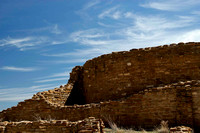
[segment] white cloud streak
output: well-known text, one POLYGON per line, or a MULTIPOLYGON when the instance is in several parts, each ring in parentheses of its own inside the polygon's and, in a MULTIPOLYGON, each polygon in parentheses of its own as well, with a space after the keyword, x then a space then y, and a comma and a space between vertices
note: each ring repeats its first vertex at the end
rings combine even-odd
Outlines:
MULTIPOLYGON (((197 30, 195 29, 187 30, 198 21, 195 17, 191 16, 183 16, 177 15, 172 19, 165 16, 157 15, 139 15, 135 13, 129 12, 124 12, 126 13, 121 12, 121 19, 125 20, 121 27, 119 24, 117 29, 116 27, 114 30, 92 29, 85 30, 74 32, 70 36, 72 41, 81 44, 88 46, 91 50, 93 49, 97 49, 104 54, 110 52, 115 51, 128 50, 132 48, 137 48, 144 47, 153 46, 161 44, 166 44, 178 42, 188 40, 197 40, 198 33, 196 36, 193 32, 197 30), (177 38, 183 37, 181 40, 177 38), (190 36, 189 38, 184 36, 190 36)), ((118 9, 117 7, 114 7, 104 12, 98 16, 101 19, 112 13, 110 13, 118 9)), ((52 56, 64 56, 72 53, 62 54, 56 54, 52 56)), ((107 26, 108 29, 112 27, 107 26)), ((87 51, 89 49, 84 49, 87 51)))
POLYGON ((200 15, 200 11, 198 10, 194 11, 192 11, 191 14, 196 15, 200 16, 198 15, 200 15))
POLYGON ((90 48, 92 49, 83 49, 85 50, 81 49, 77 49, 73 52, 64 53, 50 54, 44 54, 44 56, 48 56, 59 57, 69 57, 70 56, 71 57, 73 56, 78 57, 76 56, 81 57, 85 57, 85 56, 89 57, 94 56, 92 57, 97 56, 105 53, 99 49, 95 48, 94 49, 90 48))
POLYGON ((67 82, 67 77, 63 78, 59 78, 47 79, 35 81, 37 83, 42 83, 55 81, 59 81, 66 80, 67 82))
POLYGON ((79 63, 83 63, 89 59, 69 59, 67 60, 57 60, 52 62, 52 63, 61 64, 68 64, 79 63))
POLYGON ((65 39, 57 39, 57 36, 55 36, 63 33, 60 29, 58 24, 54 24, 54 25, 46 27, 39 28, 33 29, 21 30, 17 30, 14 32, 21 32, 34 33, 34 32, 38 34, 44 33, 46 32, 54 34, 54 36, 53 37, 45 36, 37 35, 39 36, 30 36, 17 38, 9 37, 9 36, 6 38, 0 40, 0 47, 15 47, 19 49, 21 51, 23 51, 35 49, 37 48, 46 46, 51 45, 61 44, 69 42, 65 39))
POLYGON ((110 36, 111 35, 106 33, 100 29, 90 29, 88 30, 83 30, 75 32, 73 32, 70 36, 70 40, 74 42, 77 42, 81 44, 90 45, 104 45, 105 43, 106 42, 101 40, 104 40, 109 39, 110 36))
POLYGON ((82 10, 86 10, 90 8, 95 6, 96 5, 100 3, 100 0, 93 0, 91 1, 84 6, 82 10))
POLYGON ((184 33, 180 36, 179 37, 177 36, 176 40, 175 38, 176 42, 200 42, 200 29, 194 29, 196 30, 192 30, 184 33))
POLYGON ((8 37, 5 39, 0 40, 0 47, 8 46, 12 46, 16 47, 20 49, 20 51, 29 50, 27 49, 32 49, 41 44, 43 44, 49 41, 48 37, 32 37, 18 38, 14 38, 8 37))
POLYGON ((21 67, 9 66, 4 66, 0 68, 1 70, 12 71, 26 72, 29 72, 38 70, 38 68, 25 67, 21 67))
POLYGON ((90 29, 88 30, 82 30, 71 33, 70 37, 72 41, 78 41, 82 39, 83 38, 95 38, 104 37, 107 35, 103 32, 100 31, 102 30, 96 29, 90 29))
POLYGON ((56 24, 50 29, 51 33, 57 34, 61 34, 62 32, 58 27, 58 25, 56 24))
POLYGON ((66 71, 68 72, 56 73, 46 76, 37 78, 37 80, 42 79, 46 79, 51 78, 60 77, 61 78, 62 77, 66 77, 64 78, 69 77, 69 75, 70 71, 66 71))
POLYGON ((200 1, 196 0, 189 0, 185 1, 179 0, 166 0, 168 1, 164 0, 151 0, 143 4, 141 4, 141 6, 147 8, 151 8, 159 10, 170 11, 179 11, 192 7, 190 6, 194 6, 200 3, 200 1))
POLYGON ((59 64, 72 64, 83 63, 89 59, 90 58, 76 58, 74 59, 69 59, 57 60, 59 59, 55 60, 49 60, 51 61, 41 60, 37 62, 42 63, 48 64, 47 63, 56 65, 59 64))
MULTIPOLYGON (((99 25, 109 28, 116 27, 114 30, 92 29, 78 31, 74 32, 70 35, 71 41, 88 46, 91 49, 85 49, 86 52, 90 53, 94 49, 98 49, 99 52, 103 54, 114 51, 125 50, 135 47, 137 48, 142 47, 159 44, 172 43, 176 41, 173 36, 179 35, 181 36, 186 32, 183 30, 179 30, 189 27, 195 23, 196 19, 191 16, 177 16, 172 19, 159 15, 140 15, 131 12, 127 12, 123 13, 119 8, 119 6, 115 6, 111 8, 104 11, 97 16, 101 19, 106 18, 104 17, 109 17, 113 18, 112 15, 118 11, 120 11, 120 16, 118 21, 123 24, 119 25, 112 25, 112 27, 108 26, 104 23, 98 22, 99 25), (121 19, 126 20, 121 22, 121 19)), ((73 53, 67 53, 53 54, 52 56, 62 57, 70 55, 77 54, 73 53)), ((79 52, 83 53, 84 56, 84 52, 79 52)))
POLYGON ((101 2, 100 0, 93 0, 89 2, 84 5, 83 8, 82 8, 74 13, 78 13, 76 14, 80 15, 80 17, 88 21, 88 20, 92 20, 92 18, 88 13, 87 11, 93 8, 101 2))
POLYGON ((0 89, 0 99, 1 103, 3 101, 20 101, 22 100, 31 98, 33 94, 34 94, 39 91, 43 91, 55 88, 56 86, 52 84, 42 84, 44 85, 39 85, 27 87, 11 88, 0 89))
POLYGON ((191 25, 196 20, 192 17, 182 16, 177 17, 177 19, 173 20, 169 20, 163 17, 157 16, 143 16, 131 15, 131 17, 130 14, 128 16, 134 20, 134 22, 132 26, 129 26, 121 30, 119 33, 121 33, 121 36, 125 36, 131 41, 132 39, 132 42, 141 40, 142 41, 154 39, 158 39, 162 40, 161 38, 165 37, 167 33, 172 32, 181 28, 187 27, 191 25))
POLYGON ((47 32, 55 34, 61 34, 62 33, 61 29, 60 29, 58 24, 50 24, 50 23, 46 21, 48 24, 49 25, 51 26, 48 26, 44 27, 29 29, 15 30, 12 32, 20 32, 35 33, 40 33, 47 32))
POLYGON ((104 11, 100 14, 97 16, 101 19, 102 19, 106 17, 113 18, 111 19, 116 19, 116 20, 121 18, 121 14, 122 16, 121 11, 118 10, 118 7, 120 6, 116 6, 114 7, 113 7, 104 11))

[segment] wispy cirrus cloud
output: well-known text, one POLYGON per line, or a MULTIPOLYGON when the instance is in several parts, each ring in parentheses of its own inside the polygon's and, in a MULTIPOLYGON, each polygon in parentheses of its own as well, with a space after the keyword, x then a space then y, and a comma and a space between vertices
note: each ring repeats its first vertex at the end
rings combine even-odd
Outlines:
MULTIPOLYGON (((91 29, 74 32, 70 36, 72 41, 81 44, 88 46, 92 49, 98 49, 104 53, 121 50, 127 50, 133 47, 138 48, 140 47, 151 46, 158 44, 174 43, 175 42, 190 40, 189 38, 185 39, 177 39, 183 37, 187 34, 191 35, 190 39, 191 38, 195 38, 197 37, 193 34, 196 29, 187 30, 192 26, 199 21, 199 20, 192 16, 177 15, 172 18, 167 17, 163 15, 138 15, 137 13, 127 12, 121 12, 120 20, 115 20, 120 22, 122 26, 116 24, 116 28, 111 30, 99 29, 91 29), (120 21, 121 19, 126 21, 120 21)), ((107 17, 115 11, 121 7, 114 7, 109 10, 104 11, 98 17, 101 19, 107 17)), ((56 54, 53 56, 64 56, 68 54, 56 54)), ((107 26, 108 29, 113 27, 107 26)))
POLYGON ((55 45, 66 44, 70 42, 70 40, 66 39, 62 39, 64 40, 53 40, 51 43, 51 45, 55 45))
POLYGON ((90 45, 99 45, 106 44, 104 43, 106 42, 101 40, 105 40, 109 39, 111 34, 110 33, 108 34, 104 31, 100 29, 90 29, 86 30, 82 30, 71 33, 70 38, 71 41, 76 42, 81 44, 90 45))
POLYGON ((76 64, 83 63, 89 59, 90 58, 76 58, 72 59, 61 59, 46 61, 48 60, 42 60, 38 61, 39 63, 52 64, 56 65, 59 64, 76 64))
POLYGON ((0 40, 0 47, 11 46, 16 47, 22 51, 30 49, 34 49, 37 46, 41 44, 47 43, 49 41, 48 37, 41 37, 43 36, 38 37, 34 37, 30 36, 32 37, 16 38, 14 38, 8 37, 4 39, 0 40))
POLYGON ((91 1, 85 4, 82 10, 86 10, 100 3, 100 0, 94 0, 92 1, 91 1))
POLYGON ((76 56, 81 57, 89 57, 94 56, 92 57, 97 56, 105 53, 99 49, 95 48, 90 48, 92 49, 75 49, 75 51, 73 52, 64 53, 50 54, 42 54, 45 56, 61 57, 66 57, 70 56, 71 57, 73 56, 78 57, 76 56))
POLYGON ((84 19, 91 20, 92 18, 88 13, 87 11, 99 4, 101 1, 99 0, 95 0, 91 1, 85 4, 82 9, 81 9, 75 12, 79 15, 80 15, 80 17, 84 19))
POLYGON ((49 63, 63 64, 68 64, 79 63, 83 63, 89 59, 85 59, 79 58, 77 59, 71 59, 59 60, 53 61, 49 63))
POLYGON ((62 78, 66 77, 64 78, 69 77, 69 75, 70 71, 65 71, 67 72, 54 73, 50 75, 37 78, 37 80, 43 79, 41 80, 52 78, 62 78))
POLYGON ((55 24, 51 29, 50 27, 50 32, 56 34, 61 34, 63 32, 58 28, 58 24, 55 24))
MULTIPOLYGON (((49 75, 37 78, 36 78, 34 82, 37 83, 44 83, 48 82, 61 81, 65 81, 67 83, 68 78, 69 80, 69 75, 70 71, 66 71, 64 72, 54 73, 49 75)), ((72 68, 67 68, 70 69, 72 68)))
POLYGON ((119 10, 118 9, 119 6, 113 6, 115 7, 111 7, 110 9, 105 10, 97 16, 101 19, 102 19, 106 17, 108 17, 114 19, 120 19, 122 14, 123 13, 119 10))
POLYGON ((106 32, 105 34, 102 30, 98 29, 89 29, 87 30, 81 30, 71 33, 70 38, 72 41, 77 41, 81 40, 85 38, 94 38, 105 37, 106 36, 106 32))
POLYGON ((132 41, 141 40, 157 39, 161 39, 162 40, 161 38, 157 38, 163 36, 163 38, 166 33, 172 32, 181 28, 185 28, 190 26, 191 25, 196 21, 195 18, 186 16, 177 16, 177 18, 173 20, 170 20, 164 17, 160 16, 144 16, 132 15, 129 13, 128 17, 129 17, 134 20, 134 24, 123 29, 119 33, 128 37, 128 38, 132 38, 132 41))
POLYGON ((196 11, 192 11, 191 14, 194 15, 198 15, 199 17, 200 13, 200 10, 194 10, 196 11))
POLYGON ((10 88, 8 88, 0 89, 0 101, 19 101, 31 98, 33 94, 39 91, 43 91, 57 87, 56 85, 52 84, 45 84, 41 85, 38 85, 27 87, 10 88))
POLYGON ((60 78, 61 77, 57 78, 53 78, 49 79, 38 80, 34 82, 39 83, 43 83, 55 81, 63 81, 63 80, 67 81, 68 78, 66 77, 62 78, 64 77, 60 78))
POLYGON ((12 71, 26 72, 29 72, 38 70, 38 68, 26 67, 22 67, 8 66, 4 66, 0 68, 1 70, 12 71))
POLYGON ((146 3, 139 5, 146 8, 151 8, 159 10, 170 11, 180 11, 191 7, 192 6, 197 6, 195 5, 200 4, 200 1, 194 0, 189 0, 185 1, 179 0, 166 0, 168 1, 164 0, 149 0, 151 1, 147 1, 146 3))
POLYGON ((110 28, 117 28, 119 26, 108 24, 106 24, 102 22, 98 22, 99 25, 103 27, 110 28))
POLYGON ((182 35, 178 37, 178 35, 176 39, 177 41, 175 42, 181 42, 179 41, 184 42, 200 42, 200 27, 199 29, 191 30, 182 34, 182 35))
POLYGON ((49 25, 51 26, 39 27, 40 28, 27 29, 15 30, 11 32, 19 32, 34 33, 44 33, 44 32, 56 34, 61 34, 62 32, 62 30, 60 29, 58 24, 50 24, 49 22, 45 21, 48 25, 49 25))
POLYGON ((62 44, 68 42, 67 40, 56 36, 56 35, 63 34, 62 29, 61 31, 58 24, 55 24, 50 26, 38 28, 33 29, 17 30, 13 31, 16 32, 24 32, 30 34, 32 34, 32 36, 18 37, 12 37, 8 36, 7 38, 1 39, 0 40, 0 47, 4 48, 5 47, 15 47, 22 51, 30 50, 51 45, 62 44), (37 33, 37 35, 34 34, 37 33), (44 33, 45 35, 45 36, 43 35, 44 33), (48 34, 51 33, 53 34, 48 34))

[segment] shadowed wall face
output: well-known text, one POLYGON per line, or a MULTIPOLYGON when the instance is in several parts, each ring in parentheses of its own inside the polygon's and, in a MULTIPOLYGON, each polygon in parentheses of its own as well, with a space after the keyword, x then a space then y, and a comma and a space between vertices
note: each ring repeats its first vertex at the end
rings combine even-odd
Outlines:
POLYGON ((82 71, 82 67, 78 66, 73 69, 71 75, 70 73, 70 78, 69 83, 73 85, 73 87, 69 96, 65 104, 66 105, 72 105, 77 104, 82 105, 86 103, 85 100, 83 85, 83 81, 82 78, 83 80, 82 71))

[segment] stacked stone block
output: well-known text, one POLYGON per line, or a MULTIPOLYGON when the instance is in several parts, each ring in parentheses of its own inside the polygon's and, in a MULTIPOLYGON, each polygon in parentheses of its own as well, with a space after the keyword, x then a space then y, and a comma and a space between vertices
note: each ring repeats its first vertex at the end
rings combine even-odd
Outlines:
POLYGON ((10 108, 0 113, 0 115, 4 120, 16 121, 29 120, 33 121, 38 119, 45 120, 50 119, 75 121, 83 119, 92 116, 99 119, 103 119, 106 124, 107 124, 108 119, 120 126, 136 128, 141 127, 149 129, 159 125, 162 120, 168 121, 170 126, 187 125, 193 127, 199 127, 198 122, 200 118, 198 114, 199 102, 196 102, 195 100, 197 92, 195 91, 200 90, 200 81, 192 80, 193 81, 181 82, 172 84, 159 87, 154 87, 146 89, 135 94, 131 96, 114 101, 110 101, 102 102, 95 104, 78 105, 70 106, 58 106, 54 104, 49 103, 43 99, 37 100, 31 99, 24 102, 19 103, 17 107, 10 108))

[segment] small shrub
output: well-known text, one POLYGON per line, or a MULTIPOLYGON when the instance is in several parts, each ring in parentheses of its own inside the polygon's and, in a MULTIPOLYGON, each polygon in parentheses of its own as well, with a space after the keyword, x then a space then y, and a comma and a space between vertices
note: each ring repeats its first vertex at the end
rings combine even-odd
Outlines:
POLYGON ((111 120, 110 116, 106 117, 103 118, 106 120, 110 127, 113 131, 118 131, 119 129, 115 123, 111 120))
POLYGON ((161 121, 161 122, 160 126, 157 130, 158 133, 169 133, 168 122, 169 121, 161 121))
POLYGON ((5 117, 1 117, 0 119, 0 123, 1 122, 5 121, 5 117))
POLYGON ((47 115, 49 116, 45 117, 45 120, 49 121, 56 120, 56 118, 52 118, 51 115, 47 115))
POLYGON ((37 121, 44 120, 50 121, 55 120, 56 120, 56 118, 52 118, 51 115, 46 115, 48 116, 41 117, 40 114, 34 114, 33 118, 37 121))
MULTIPOLYGON (((111 133, 139 133, 139 132, 136 131, 132 129, 128 129, 120 128, 112 121, 110 120, 112 119, 106 119, 109 125, 112 130, 108 132, 111 133)), ((140 133, 146 133, 148 133, 144 130, 143 129, 140 133)))
POLYGON ((109 130, 108 128, 107 131, 105 129, 105 133, 169 133, 168 121, 161 121, 159 128, 155 129, 157 130, 151 131, 147 131, 143 129, 140 131, 136 131, 132 129, 128 129, 120 128, 109 118, 111 117, 107 117, 105 118, 104 116, 105 119, 108 123, 111 129, 109 130))
POLYGON ((34 116, 33 116, 36 121, 38 121, 42 120, 39 114, 34 114, 34 116))

